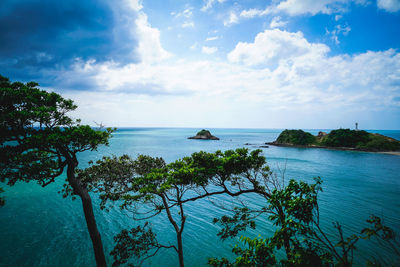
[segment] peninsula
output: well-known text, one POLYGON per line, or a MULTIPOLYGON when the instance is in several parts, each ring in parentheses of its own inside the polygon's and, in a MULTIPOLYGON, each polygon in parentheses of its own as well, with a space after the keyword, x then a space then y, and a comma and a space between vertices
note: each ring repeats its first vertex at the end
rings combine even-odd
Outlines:
POLYGON ((400 152, 400 141, 377 133, 371 133, 361 130, 340 129, 332 130, 329 134, 321 132, 316 136, 302 130, 289 130, 285 129, 274 142, 266 143, 270 145, 290 147, 321 148, 325 148, 343 150, 363 151, 374 152, 400 152))
POLYGON ((210 131, 204 129, 200 131, 195 135, 197 136, 190 137, 187 139, 192 139, 209 140, 219 140, 219 138, 215 136, 213 136, 210 132, 210 131))

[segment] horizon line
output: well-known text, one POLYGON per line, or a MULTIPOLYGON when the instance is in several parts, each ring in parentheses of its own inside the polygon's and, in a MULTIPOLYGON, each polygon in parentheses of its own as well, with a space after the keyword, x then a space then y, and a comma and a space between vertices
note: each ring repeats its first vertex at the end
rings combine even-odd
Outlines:
MULTIPOLYGON (((107 125, 102 128, 111 128, 132 129, 136 128, 138 129, 142 128, 163 129, 243 129, 264 130, 277 130, 288 129, 315 130, 326 130, 345 129, 349 129, 353 130, 354 128, 347 127, 331 128, 302 128, 290 127, 276 128, 246 127, 241 127, 243 128, 237 127, 193 127, 171 126, 107 126, 107 125)), ((386 131, 400 131, 400 129, 395 129, 391 128, 389 129, 359 129, 357 130, 371 131, 375 130, 386 131)), ((94 128, 98 127, 99 126, 88 125, 94 128)))

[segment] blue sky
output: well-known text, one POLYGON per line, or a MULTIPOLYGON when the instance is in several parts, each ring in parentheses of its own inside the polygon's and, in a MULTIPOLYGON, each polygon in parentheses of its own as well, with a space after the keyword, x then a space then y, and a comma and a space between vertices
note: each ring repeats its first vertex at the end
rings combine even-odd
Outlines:
POLYGON ((80 108, 72 116, 82 118, 85 123, 101 122, 109 126, 273 128, 326 128, 353 127, 356 121, 362 129, 400 129, 400 0, 291 0, 253 1, 205 0, 193 1, 167 0, 161 1, 115 0, 60 1, 44 0, 3 0, 0 12, 0 73, 12 80, 26 81, 35 80, 45 89, 57 92, 76 101, 80 108))

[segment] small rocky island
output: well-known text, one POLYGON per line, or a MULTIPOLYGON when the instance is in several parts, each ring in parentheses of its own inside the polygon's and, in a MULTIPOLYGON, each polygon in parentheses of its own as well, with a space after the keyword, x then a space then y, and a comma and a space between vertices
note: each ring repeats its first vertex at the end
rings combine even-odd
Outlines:
POLYGON ((326 148, 342 150, 369 151, 367 152, 400 152, 400 141, 377 133, 371 133, 361 130, 339 129, 333 130, 328 134, 324 132, 321 132, 316 136, 302 130, 289 130, 285 129, 275 141, 267 144, 278 146, 295 147, 318 148, 326 148))
POLYGON ((197 136, 190 137, 187 139, 192 139, 209 140, 219 140, 219 138, 215 136, 213 136, 210 132, 210 131, 204 129, 200 131, 195 135, 197 136))

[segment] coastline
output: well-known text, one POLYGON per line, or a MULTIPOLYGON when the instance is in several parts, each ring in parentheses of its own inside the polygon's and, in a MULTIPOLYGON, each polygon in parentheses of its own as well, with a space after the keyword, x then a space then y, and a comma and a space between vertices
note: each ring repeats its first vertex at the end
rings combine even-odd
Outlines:
POLYGON ((387 152, 375 152, 377 153, 384 154, 395 155, 400 156, 400 151, 389 151, 387 152))
POLYGON ((304 148, 318 148, 334 150, 348 151, 365 152, 373 153, 386 154, 400 156, 400 151, 371 151, 358 149, 354 148, 342 147, 330 147, 311 145, 304 146, 300 145, 284 144, 279 144, 272 142, 267 142, 264 144, 273 145, 271 146, 285 147, 304 148))

